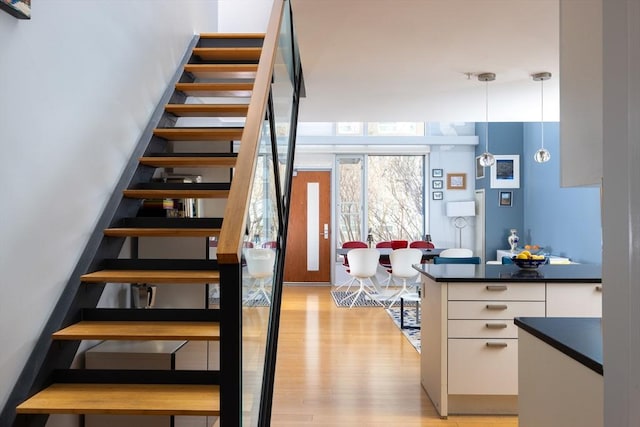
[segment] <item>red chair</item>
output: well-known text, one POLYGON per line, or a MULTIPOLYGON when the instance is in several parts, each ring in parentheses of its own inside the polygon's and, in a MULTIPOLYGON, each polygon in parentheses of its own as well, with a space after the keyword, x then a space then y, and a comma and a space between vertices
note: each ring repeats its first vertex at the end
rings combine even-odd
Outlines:
POLYGON ((422 241, 414 241, 409 244, 410 249, 411 248, 435 248, 435 246, 432 242, 422 241))
MULTIPOLYGON (((413 241, 409 244, 409 248, 430 249, 435 248, 435 246, 432 242, 424 241, 418 240, 420 241, 413 241)), ((421 263, 427 263, 430 259, 426 256, 422 256, 421 263)))
POLYGON ((409 242, 406 240, 393 240, 392 239, 391 244, 392 249, 403 249, 408 247, 409 242))
MULTIPOLYGON (((364 248, 368 248, 368 246, 365 242, 359 241, 347 241, 342 244, 342 248, 345 249, 364 248)), ((350 278, 350 279, 343 283, 338 286, 335 290, 338 290, 343 287, 347 285, 347 293, 352 285, 356 280, 355 276, 350 278)), ((347 273, 350 273, 349 265, 347 256, 343 255, 343 265, 347 273)))
POLYGON ((263 248, 277 249, 277 241, 266 241, 268 242, 264 242, 261 246, 263 248))
MULTIPOLYGON (((392 282, 392 273, 390 260, 388 255, 385 254, 380 256, 379 264, 384 268, 388 275, 386 279, 380 284, 388 287, 392 282)), ((376 248, 382 248, 393 249, 393 241, 383 241, 376 244, 376 248)))

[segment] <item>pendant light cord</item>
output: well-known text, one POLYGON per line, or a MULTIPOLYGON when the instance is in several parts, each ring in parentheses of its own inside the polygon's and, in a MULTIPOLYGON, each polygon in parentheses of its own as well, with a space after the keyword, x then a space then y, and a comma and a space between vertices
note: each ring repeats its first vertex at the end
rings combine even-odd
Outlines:
POLYGON ((488 147, 488 128, 489 124, 488 117, 488 104, 489 106, 488 97, 488 90, 489 82, 488 79, 485 83, 485 117, 486 121, 485 136, 485 152, 487 153, 489 152, 488 147))
POLYGON ((541 149, 544 149, 544 79, 541 79, 541 131, 541 149))

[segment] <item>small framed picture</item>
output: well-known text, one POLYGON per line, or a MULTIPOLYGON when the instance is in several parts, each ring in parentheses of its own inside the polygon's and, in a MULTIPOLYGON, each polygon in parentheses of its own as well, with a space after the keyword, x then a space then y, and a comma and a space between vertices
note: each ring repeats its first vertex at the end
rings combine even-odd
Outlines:
POLYGON ((512 207, 512 200, 513 194, 512 196, 512 191, 500 191, 499 194, 499 206, 502 207, 512 207))
POLYGON ((432 177, 435 178, 442 178, 443 176, 443 169, 432 169, 432 177))
POLYGON ((443 187, 443 180, 433 180, 432 183, 432 188, 435 189, 442 189, 443 187))
POLYGON ((443 192, 441 191, 435 191, 433 192, 432 193, 432 199, 435 200, 443 200, 443 192))
POLYGON ((451 173, 447 175, 447 189, 456 190, 462 190, 466 189, 466 173, 451 173))
POLYGON ((476 179, 481 179, 485 177, 485 169, 480 163, 481 156, 480 156, 476 157, 475 169, 476 171, 476 179))

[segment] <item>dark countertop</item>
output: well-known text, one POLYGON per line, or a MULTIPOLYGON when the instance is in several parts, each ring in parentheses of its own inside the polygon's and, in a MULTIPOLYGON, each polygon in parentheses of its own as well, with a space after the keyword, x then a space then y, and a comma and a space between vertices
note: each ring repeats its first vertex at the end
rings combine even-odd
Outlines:
POLYGON ((522 270, 515 265, 482 264, 478 265, 464 264, 421 264, 414 266, 418 271, 437 282, 499 282, 503 281, 516 282, 546 282, 569 283, 573 282, 588 283, 601 283, 601 264, 575 264, 557 265, 553 264, 541 265, 535 270, 522 270))
POLYGON ((603 352, 601 318, 556 318, 522 317, 513 319, 516 325, 599 374, 603 375, 603 352))

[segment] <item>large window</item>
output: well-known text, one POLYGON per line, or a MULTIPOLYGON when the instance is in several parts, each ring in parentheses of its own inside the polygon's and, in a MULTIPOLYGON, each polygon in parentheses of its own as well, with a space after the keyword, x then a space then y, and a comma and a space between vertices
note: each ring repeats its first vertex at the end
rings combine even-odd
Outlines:
POLYGON ((339 230, 338 245, 350 240, 365 240, 369 233, 375 242, 395 239, 418 240, 424 235, 425 216, 424 193, 424 168, 425 156, 419 155, 357 155, 355 156, 339 156, 337 160, 337 187, 338 224, 339 230))

